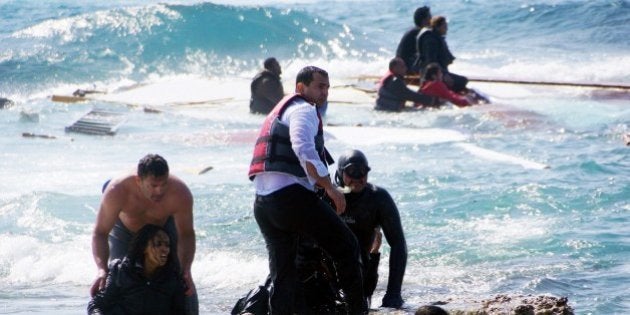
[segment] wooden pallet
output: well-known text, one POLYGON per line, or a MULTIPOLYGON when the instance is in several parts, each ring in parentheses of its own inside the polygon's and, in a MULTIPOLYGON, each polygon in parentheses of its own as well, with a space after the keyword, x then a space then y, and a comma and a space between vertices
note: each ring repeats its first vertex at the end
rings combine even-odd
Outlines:
POLYGON ((74 132, 95 135, 114 135, 119 127, 127 120, 123 113, 99 110, 91 110, 71 125, 65 128, 65 132, 74 132))

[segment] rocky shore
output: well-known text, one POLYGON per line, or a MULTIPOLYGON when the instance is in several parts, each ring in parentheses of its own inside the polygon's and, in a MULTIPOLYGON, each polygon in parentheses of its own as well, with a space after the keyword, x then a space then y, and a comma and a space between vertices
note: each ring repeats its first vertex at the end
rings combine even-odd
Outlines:
POLYGON ((488 299, 477 301, 471 301, 457 302, 451 301, 434 303, 447 311, 452 315, 574 315, 573 309, 568 302, 568 298, 545 295, 514 295, 500 294, 488 299))

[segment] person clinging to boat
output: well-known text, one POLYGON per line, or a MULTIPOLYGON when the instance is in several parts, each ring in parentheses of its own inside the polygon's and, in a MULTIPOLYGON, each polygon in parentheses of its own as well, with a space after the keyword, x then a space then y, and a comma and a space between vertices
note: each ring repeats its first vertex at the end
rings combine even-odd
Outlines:
POLYGON ((198 300, 191 272, 191 268, 196 248, 193 221, 193 197, 187 185, 179 178, 169 173, 169 168, 165 159, 158 154, 147 154, 138 163, 136 173, 113 179, 103 186, 103 195, 97 215, 92 237, 92 254, 97 267, 97 277, 94 281, 90 291, 92 297, 105 288, 106 277, 113 261, 124 257, 135 234, 146 224, 154 224, 165 228, 172 236, 177 259, 186 287, 185 296, 186 314, 198 314, 198 300))
POLYGON ((407 70, 405 62, 400 57, 396 57, 389 61, 389 72, 380 80, 377 95, 375 109, 385 111, 400 111, 404 109, 407 101, 409 101, 426 106, 431 106, 434 102, 432 97, 414 91, 407 87, 404 76, 407 70))
MULTIPOLYGON (((431 96, 448 101, 460 107, 472 105, 474 101, 471 96, 456 93, 448 89, 443 80, 443 71, 441 66, 436 63, 431 63, 425 68, 420 85, 420 92, 427 96, 431 96)), ((415 104, 418 106, 422 106, 424 104, 415 104)))
POLYGON ((284 96, 284 91, 280 76, 282 74, 281 67, 276 58, 271 57, 264 60, 264 69, 257 74, 252 80, 250 88, 251 92, 250 105, 250 113, 268 114, 273 108, 284 96))

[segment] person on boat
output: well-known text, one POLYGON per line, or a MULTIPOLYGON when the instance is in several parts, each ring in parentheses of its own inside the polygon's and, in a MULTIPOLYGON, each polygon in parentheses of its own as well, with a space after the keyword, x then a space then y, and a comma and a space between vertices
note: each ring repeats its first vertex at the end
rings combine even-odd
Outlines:
POLYGON ((405 63, 407 67, 407 74, 418 74, 418 70, 413 66, 417 56, 416 38, 421 29, 425 27, 429 27, 431 18, 430 7, 424 6, 416 9, 414 13, 414 27, 405 32, 398 45, 396 52, 396 56, 402 59, 405 63))
POLYGON ((264 60, 264 69, 253 78, 251 84, 250 113, 268 114, 273 108, 284 96, 284 91, 280 76, 282 72, 279 63, 273 56, 264 60))
POLYGON ((405 82, 404 76, 407 71, 407 67, 403 59, 399 57, 394 57, 389 63, 389 71, 380 81, 376 101, 375 109, 385 111, 400 111, 404 109, 406 101, 410 101, 418 104, 422 104, 426 106, 430 106, 434 103, 432 97, 414 91, 408 88, 405 82))
POLYGON ((345 210, 345 200, 343 194, 335 188, 328 173, 327 164, 333 162, 324 145, 323 123, 316 107, 321 106, 326 102, 330 85, 327 71, 313 66, 307 66, 299 71, 296 80, 295 93, 284 97, 267 116, 263 124, 254 148, 254 152, 248 175, 255 187, 254 215, 265 241, 269 257, 270 281, 273 289, 269 292, 269 305, 271 314, 291 314, 294 310, 295 289, 297 280, 295 262, 298 237, 309 236, 334 259, 350 314, 367 314, 367 303, 363 296, 363 284, 358 243, 351 231, 337 215, 345 210), (318 196, 316 189, 321 189, 332 200, 336 210, 318 196))
POLYGON ((421 93, 425 95, 436 97, 440 99, 448 101, 460 107, 472 105, 473 101, 470 97, 453 92, 447 87, 443 80, 443 71, 441 66, 437 63, 431 63, 425 68, 420 88, 421 93))
POLYGON ((107 274, 106 284, 90 301, 88 305, 88 314, 92 315, 109 314, 125 314, 130 315, 137 314, 172 315, 185 314, 184 291, 185 286, 180 274, 175 254, 176 250, 166 229, 157 225, 147 224, 138 231, 129 248, 129 252, 121 259, 114 260, 107 274))
POLYGON ((448 67, 455 59, 449 49, 445 39, 448 29, 448 25, 445 17, 441 16, 436 16, 431 19, 430 28, 425 28, 418 34, 417 41, 418 58, 415 62, 422 73, 429 63, 438 63, 442 68, 444 75, 444 81, 450 90, 458 93, 465 92, 468 81, 466 77, 449 72, 448 67))
POLYGON ((187 314, 198 314, 198 300, 191 272, 191 267, 195 253, 195 233, 193 225, 193 197, 187 185, 180 179, 170 174, 167 162, 164 158, 156 154, 148 154, 139 161, 136 173, 114 179, 106 183, 103 188, 103 195, 92 236, 92 253, 98 272, 90 291, 92 296, 105 287, 107 274, 114 260, 124 257, 135 234, 146 224, 153 224, 164 227, 173 236, 172 241, 175 247, 179 266, 186 285, 186 302, 187 314))

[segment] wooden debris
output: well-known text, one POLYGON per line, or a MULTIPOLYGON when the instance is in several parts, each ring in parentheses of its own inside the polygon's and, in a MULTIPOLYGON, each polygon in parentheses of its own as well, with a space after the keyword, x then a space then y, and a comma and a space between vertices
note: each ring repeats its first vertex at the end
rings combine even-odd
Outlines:
POLYGON ((117 131, 117 130, 126 120, 125 116, 121 113, 99 110, 92 110, 86 114, 70 126, 65 127, 65 132, 75 132, 94 135, 114 135, 117 131))

